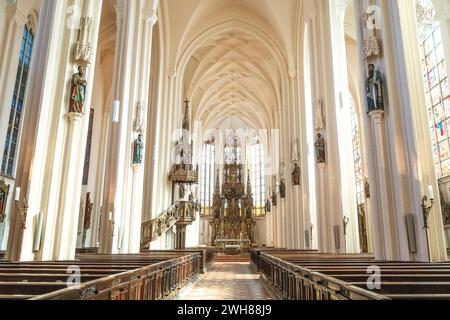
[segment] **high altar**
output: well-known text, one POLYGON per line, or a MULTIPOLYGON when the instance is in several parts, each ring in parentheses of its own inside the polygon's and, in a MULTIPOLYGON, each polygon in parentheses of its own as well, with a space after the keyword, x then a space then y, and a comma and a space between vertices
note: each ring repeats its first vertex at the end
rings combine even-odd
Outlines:
POLYGON ((214 218, 212 222, 213 236, 212 243, 217 245, 222 244, 224 249, 229 248, 239 249, 241 251, 253 243, 253 228, 254 224, 253 215, 253 200, 250 180, 250 176, 247 180, 247 187, 246 189, 243 180, 243 165, 235 162, 230 164, 225 164, 223 172, 224 177, 221 191, 218 173, 213 201, 214 218))

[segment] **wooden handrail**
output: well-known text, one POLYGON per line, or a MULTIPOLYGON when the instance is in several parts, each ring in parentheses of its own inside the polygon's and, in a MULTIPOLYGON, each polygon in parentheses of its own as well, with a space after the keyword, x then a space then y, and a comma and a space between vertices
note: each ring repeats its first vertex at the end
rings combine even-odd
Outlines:
POLYGON ((196 217, 195 212, 195 203, 187 201, 177 201, 174 205, 164 212, 157 218, 143 223, 141 229, 141 249, 145 249, 152 242, 156 240, 160 237, 177 223, 190 224, 195 221, 196 217))

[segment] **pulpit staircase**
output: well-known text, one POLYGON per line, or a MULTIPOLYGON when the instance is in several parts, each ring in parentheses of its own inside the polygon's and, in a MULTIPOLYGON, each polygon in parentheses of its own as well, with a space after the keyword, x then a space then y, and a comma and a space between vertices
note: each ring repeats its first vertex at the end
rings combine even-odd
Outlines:
POLYGON ((148 249, 151 243, 159 238, 168 231, 175 226, 177 227, 177 249, 184 249, 185 239, 185 230, 187 225, 191 225, 195 221, 196 217, 195 213, 196 207, 196 203, 185 201, 178 201, 167 210, 165 211, 157 218, 143 223, 141 229, 141 249, 144 250, 148 249))

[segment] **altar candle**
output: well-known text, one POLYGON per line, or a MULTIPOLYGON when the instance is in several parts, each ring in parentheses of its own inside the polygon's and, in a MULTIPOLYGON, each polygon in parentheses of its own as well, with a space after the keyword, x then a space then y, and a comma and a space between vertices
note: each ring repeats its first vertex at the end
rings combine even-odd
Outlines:
POLYGON ((20 198, 21 188, 17 187, 19 188, 16 188, 15 197, 15 201, 20 201, 20 198))

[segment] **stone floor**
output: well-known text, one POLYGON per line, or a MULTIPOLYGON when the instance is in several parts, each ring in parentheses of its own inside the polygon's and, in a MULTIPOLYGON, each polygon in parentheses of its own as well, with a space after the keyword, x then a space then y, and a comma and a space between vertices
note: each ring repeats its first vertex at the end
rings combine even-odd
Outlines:
POLYGON ((203 275, 197 283, 192 287, 183 292, 179 299, 182 300, 272 300, 273 298, 269 291, 266 289, 260 280, 260 276, 256 272, 250 263, 235 262, 219 263, 214 264, 205 275, 203 275))

